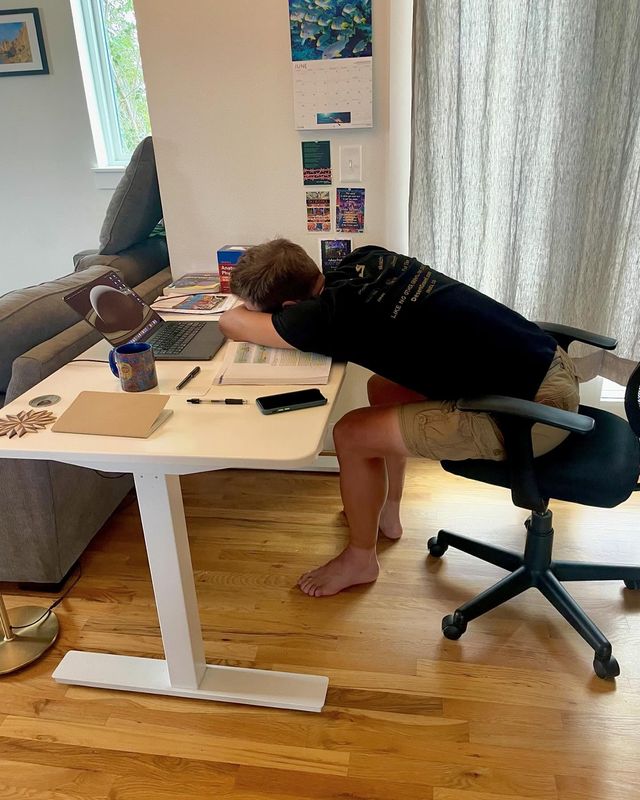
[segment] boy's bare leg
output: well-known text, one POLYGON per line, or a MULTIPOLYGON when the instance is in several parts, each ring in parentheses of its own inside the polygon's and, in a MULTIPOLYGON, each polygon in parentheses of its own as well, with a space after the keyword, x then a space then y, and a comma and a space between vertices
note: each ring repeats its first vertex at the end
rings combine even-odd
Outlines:
MULTIPOLYGON (((379 526, 380 531, 387 537, 391 539, 399 539, 402 535, 403 531, 400 518, 400 507, 403 491, 407 460, 404 456, 386 455, 385 461, 388 483, 387 497, 380 513, 379 526)), ((424 396, 377 375, 373 375, 369 380, 367 386, 368 398, 371 406, 403 404, 417 402, 426 399, 424 396)))
POLYGON ((338 556, 319 568, 302 575, 298 582, 300 589, 307 594, 315 597, 333 595, 350 586, 375 581, 379 572, 376 550, 380 514, 387 494, 385 459, 390 457, 404 459, 409 455, 401 434, 397 406, 379 406, 351 411, 338 422, 333 432, 340 468, 340 488, 350 532, 349 544, 338 556))

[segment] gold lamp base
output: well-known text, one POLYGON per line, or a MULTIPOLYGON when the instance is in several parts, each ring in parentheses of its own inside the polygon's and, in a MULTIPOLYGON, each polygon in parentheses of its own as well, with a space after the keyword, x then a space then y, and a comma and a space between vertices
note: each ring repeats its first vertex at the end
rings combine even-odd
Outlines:
POLYGON ((0 675, 15 671, 37 660, 55 641, 58 635, 59 627, 58 621, 54 613, 41 607, 25 606, 12 609, 9 616, 0 597, 0 632, 0 675))

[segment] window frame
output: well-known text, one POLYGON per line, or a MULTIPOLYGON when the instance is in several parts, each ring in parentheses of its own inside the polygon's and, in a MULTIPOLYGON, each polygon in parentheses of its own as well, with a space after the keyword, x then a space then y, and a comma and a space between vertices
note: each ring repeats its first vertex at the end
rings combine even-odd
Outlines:
POLYGON ((85 93, 96 154, 96 171, 108 173, 119 172, 129 163, 131 153, 123 147, 117 103, 100 0, 71 0, 71 8, 85 93))

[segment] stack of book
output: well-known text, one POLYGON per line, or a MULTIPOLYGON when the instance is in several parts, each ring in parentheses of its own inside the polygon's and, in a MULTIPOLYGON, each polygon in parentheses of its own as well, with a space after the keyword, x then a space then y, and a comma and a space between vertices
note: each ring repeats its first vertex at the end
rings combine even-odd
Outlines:
POLYGON ((163 289, 163 295, 168 296, 196 294, 207 294, 220 293, 220 282, 217 274, 210 272, 203 272, 201 273, 188 273, 177 278, 171 283, 163 289))
POLYGON ((154 302, 152 306, 155 310, 174 313, 195 314, 220 314, 233 306, 237 300, 234 296, 220 292, 219 276, 211 272, 202 272, 200 273, 190 273, 180 276, 163 289, 163 296, 154 302))
POLYGON ((174 313, 195 314, 221 314, 234 306, 238 299, 234 295, 226 294, 217 294, 199 293, 185 296, 175 295, 161 298, 151 305, 154 310, 174 313))

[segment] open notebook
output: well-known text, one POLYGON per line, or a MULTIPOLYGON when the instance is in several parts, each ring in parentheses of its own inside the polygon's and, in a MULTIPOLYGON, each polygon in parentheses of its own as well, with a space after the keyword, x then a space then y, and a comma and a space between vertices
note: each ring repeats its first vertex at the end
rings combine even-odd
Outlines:
POLYGON ((169 399, 169 395, 101 392, 82 391, 69 407, 51 427, 54 432, 118 436, 141 438, 146 438, 169 418, 173 412, 164 408, 169 399))

